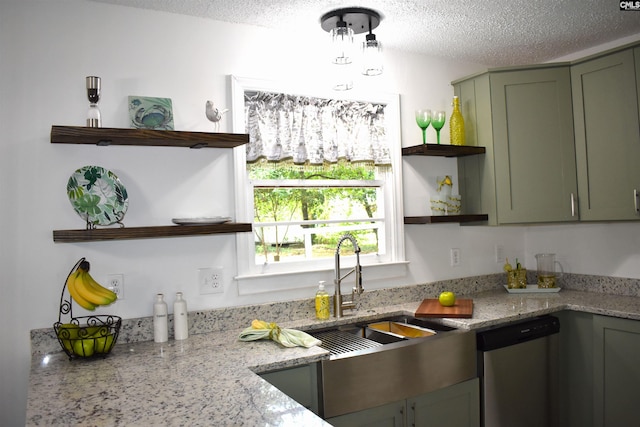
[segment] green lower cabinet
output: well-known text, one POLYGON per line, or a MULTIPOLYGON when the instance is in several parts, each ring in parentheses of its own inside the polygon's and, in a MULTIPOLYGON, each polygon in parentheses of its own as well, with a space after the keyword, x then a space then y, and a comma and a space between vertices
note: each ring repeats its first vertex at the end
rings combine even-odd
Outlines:
POLYGON ((327 419, 326 421, 335 427, 401 427, 405 426, 406 401, 402 400, 388 404, 356 412, 327 419))
POLYGON ((480 426, 479 381, 477 378, 414 398, 407 399, 408 410, 407 415, 407 426, 444 427, 476 427, 480 426))
POLYGON ((640 321, 569 311, 554 314, 560 319, 560 364, 561 368, 560 383, 560 425, 564 427, 597 427, 640 426, 640 342, 640 321))
POLYGON ((318 365, 315 363, 307 365, 276 371, 260 374, 261 377, 308 409, 318 414, 318 365))
POLYGON ((594 427, 625 426, 640 426, 640 330, 640 321, 600 316, 594 316, 594 427))
POLYGON ((560 368, 559 383, 559 425, 563 427, 593 427, 593 369, 594 365, 593 356, 593 314, 571 311, 564 311, 554 314, 560 321, 559 343, 560 347, 559 354, 560 359, 559 364, 560 368))
POLYGON ((479 379, 475 378, 449 387, 405 400, 365 410, 328 419, 326 420, 336 427, 377 427, 390 426, 399 427, 403 426, 418 427, 480 427, 479 379))

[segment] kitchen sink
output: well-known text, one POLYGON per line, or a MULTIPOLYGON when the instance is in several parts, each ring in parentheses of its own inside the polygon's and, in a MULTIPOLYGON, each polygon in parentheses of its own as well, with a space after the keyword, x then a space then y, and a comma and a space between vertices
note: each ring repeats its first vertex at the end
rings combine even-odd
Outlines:
POLYGON ((385 345, 420 338, 430 337, 445 332, 455 330, 453 328, 410 316, 396 316, 389 318, 367 322, 359 322, 309 333, 322 341, 321 347, 329 351, 333 357, 343 355, 351 356, 351 352, 379 347, 385 345))
POLYGON ((308 332, 322 341, 321 346, 330 352, 330 358, 321 362, 319 387, 320 395, 320 412, 324 419, 382 405, 433 391, 476 377, 476 338, 474 332, 455 329, 429 321, 409 316, 395 316, 388 318, 351 324, 308 332))

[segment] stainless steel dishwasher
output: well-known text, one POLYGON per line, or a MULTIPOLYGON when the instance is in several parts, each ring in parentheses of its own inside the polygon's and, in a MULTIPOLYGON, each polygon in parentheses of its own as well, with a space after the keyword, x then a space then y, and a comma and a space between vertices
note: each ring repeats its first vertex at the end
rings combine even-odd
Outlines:
POLYGON ((481 383, 481 413, 484 427, 558 427, 558 350, 558 334, 560 326, 559 320, 552 316, 543 316, 479 332, 477 336, 478 360, 479 375, 481 383))

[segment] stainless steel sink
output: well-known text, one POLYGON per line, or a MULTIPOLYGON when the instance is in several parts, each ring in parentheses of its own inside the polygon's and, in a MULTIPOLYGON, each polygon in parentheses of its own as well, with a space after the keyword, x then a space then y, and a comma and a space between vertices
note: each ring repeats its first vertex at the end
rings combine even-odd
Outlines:
POLYGON ((321 347, 329 351, 334 356, 355 356, 350 352, 380 347, 384 345, 419 338, 423 338, 454 330, 455 329, 443 325, 409 316, 396 316, 368 322, 360 322, 309 333, 322 341, 321 347))
POLYGON ((328 418, 373 407, 419 395, 465 381, 476 376, 476 344, 475 333, 451 328, 429 321, 408 316, 398 316, 367 322, 361 322, 319 331, 308 332, 324 342, 320 346, 330 351, 331 357, 321 363, 320 400, 322 417, 328 418))

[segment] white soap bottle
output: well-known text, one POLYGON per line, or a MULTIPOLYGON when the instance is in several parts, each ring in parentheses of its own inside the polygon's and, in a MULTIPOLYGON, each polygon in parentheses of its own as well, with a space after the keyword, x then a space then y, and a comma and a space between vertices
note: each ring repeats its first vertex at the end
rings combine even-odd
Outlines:
POLYGON ((176 292, 176 299, 174 302, 174 338, 177 340, 185 340, 188 336, 188 323, 187 304, 183 297, 182 292, 176 292))
POLYGON ((157 294, 153 310, 153 312, 154 341, 159 343, 168 342, 168 311, 166 302, 164 300, 164 295, 160 293, 157 294))

